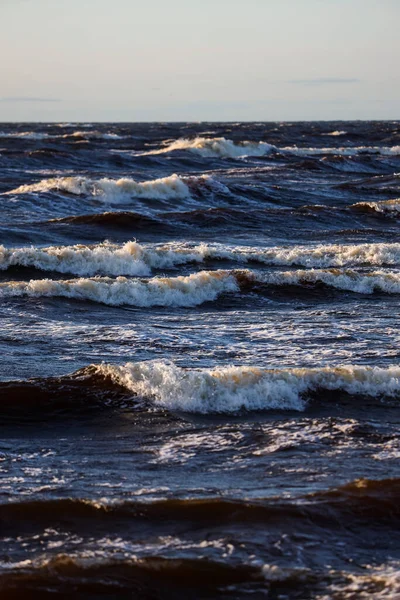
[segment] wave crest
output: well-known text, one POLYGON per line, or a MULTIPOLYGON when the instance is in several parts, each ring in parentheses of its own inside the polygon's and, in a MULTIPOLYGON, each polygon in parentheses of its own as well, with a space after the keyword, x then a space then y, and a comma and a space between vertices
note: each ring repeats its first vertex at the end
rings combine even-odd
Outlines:
MULTIPOLYGON (((223 294, 235 292, 261 292, 271 287, 290 287, 294 286, 305 287, 325 285, 336 289, 363 294, 371 294, 377 291, 392 294, 400 294, 400 273, 395 272, 377 271, 366 273, 338 269, 316 270, 312 269, 270 273, 259 273, 246 270, 228 270, 202 271, 187 276, 167 277, 156 277, 147 280, 131 279, 120 276, 115 279, 97 277, 58 281, 48 279, 0 283, 0 298, 9 298, 25 296, 32 297, 61 297, 92 301, 112 306, 129 305, 139 307, 166 306, 173 307, 195 307, 207 302, 214 301, 223 294)), ((145 268, 138 263, 136 269, 145 268)))
POLYGON ((0 297, 6 298, 23 296, 34 297, 62 297, 93 301, 113 306, 128 305, 139 307, 164 306, 177 307, 194 307, 206 302, 215 300, 223 293, 239 291, 239 286, 235 274, 228 271, 204 271, 188 276, 180 276, 172 278, 158 277, 145 281, 120 277, 114 280, 105 278, 84 278, 66 281, 58 281, 49 279, 37 280, 32 280, 28 282, 11 282, 0 284, 0 297))
POLYGON ((128 389, 136 395, 152 399, 155 404, 164 409, 205 414, 210 413, 236 413, 244 409, 248 411, 267 410, 289 410, 302 411, 306 408, 308 395, 320 390, 331 390, 344 392, 350 395, 375 397, 385 396, 398 398, 400 391, 400 367, 383 368, 354 366, 314 368, 282 369, 271 370, 253 367, 222 367, 209 370, 183 369, 172 363, 160 361, 129 363, 123 366, 101 365, 96 366, 97 373, 112 379, 115 383, 128 389))
POLYGON ((220 186, 208 176, 190 177, 182 177, 174 174, 168 177, 142 182, 138 182, 130 178, 123 178, 116 180, 105 178, 94 180, 84 177, 66 177, 47 179, 33 184, 23 185, 6 193, 10 195, 17 194, 57 192, 62 192, 80 196, 91 196, 103 202, 110 203, 124 203, 133 198, 163 200, 180 200, 192 198, 192 192, 204 187, 214 191, 220 186))
POLYGON ((373 212, 386 215, 395 216, 400 215, 400 199, 393 199, 391 200, 382 201, 376 202, 362 202, 352 205, 351 208, 358 211, 363 212, 373 212))
POLYGON ((138 153, 141 155, 155 155, 168 153, 181 150, 188 150, 204 157, 237 158, 248 156, 262 156, 270 152, 275 147, 267 143, 247 141, 236 143, 229 139, 223 137, 213 138, 197 137, 193 139, 181 138, 167 145, 163 148, 156 150, 138 153))

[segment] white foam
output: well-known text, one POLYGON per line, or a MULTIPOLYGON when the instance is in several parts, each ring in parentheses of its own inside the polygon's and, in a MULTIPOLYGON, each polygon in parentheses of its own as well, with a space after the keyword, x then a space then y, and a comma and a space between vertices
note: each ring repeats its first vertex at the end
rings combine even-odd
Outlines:
POLYGON ((141 155, 151 155, 164 154, 179 150, 187 150, 205 157, 238 158, 248 156, 262 156, 270 152, 274 147, 267 143, 246 141, 237 143, 223 137, 213 138, 197 137, 193 139, 182 138, 172 142, 161 149, 137 153, 141 155))
POLYGON ((120 277, 114 280, 103 278, 83 278, 66 281, 61 281, 46 279, 23 282, 9 282, 0 284, 0 298, 6 298, 23 296, 36 297, 59 297, 74 298, 80 300, 88 300, 113 306, 128 305, 139 307, 164 306, 177 307, 195 307, 205 302, 215 300, 223 293, 239 291, 239 286, 234 274, 228 271, 217 271, 211 272, 204 271, 188 276, 180 276, 172 278, 158 277, 145 281, 120 277))
POLYGON ((128 363, 122 366, 104 365, 97 365, 96 369, 101 375, 109 376, 117 383, 125 387, 136 395, 153 400, 156 405, 164 409, 200 413, 233 413, 244 409, 249 411, 278 409, 302 411, 307 406, 306 395, 317 390, 337 390, 353 395, 376 397, 384 396, 397 397, 400 393, 400 367, 385 368, 354 366, 315 368, 279 369, 273 370, 251 367, 221 367, 210 370, 183 369, 169 362, 159 361, 128 363))
POLYGON ((23 185, 6 193, 10 195, 18 194, 55 192, 65 192, 76 195, 92 196, 105 203, 124 203, 133 198, 163 200, 175 200, 191 198, 191 189, 201 185, 213 187, 212 179, 206 176, 184 178, 174 174, 168 177, 142 182, 138 182, 130 178, 123 178, 116 180, 105 178, 94 180, 84 177, 65 177, 46 179, 34 184, 23 185))

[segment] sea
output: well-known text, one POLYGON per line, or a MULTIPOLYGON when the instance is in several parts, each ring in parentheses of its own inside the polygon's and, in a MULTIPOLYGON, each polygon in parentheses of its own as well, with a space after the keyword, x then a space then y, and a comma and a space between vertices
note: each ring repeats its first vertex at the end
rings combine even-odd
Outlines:
POLYGON ((400 597, 400 343, 399 318, 400 278, 400 121, 394 121, 323 122, 153 123, 2 123, 0 131, 0 600, 59 599, 98 600, 292 599, 345 600, 400 597))

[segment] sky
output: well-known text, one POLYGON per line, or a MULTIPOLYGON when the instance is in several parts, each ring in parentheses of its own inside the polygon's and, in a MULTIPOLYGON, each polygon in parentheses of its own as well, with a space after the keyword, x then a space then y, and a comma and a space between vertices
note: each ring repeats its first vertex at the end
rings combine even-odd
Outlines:
POLYGON ((400 0, 0 0, 0 121, 238 121, 376 119, 400 119, 400 35, 400 0))

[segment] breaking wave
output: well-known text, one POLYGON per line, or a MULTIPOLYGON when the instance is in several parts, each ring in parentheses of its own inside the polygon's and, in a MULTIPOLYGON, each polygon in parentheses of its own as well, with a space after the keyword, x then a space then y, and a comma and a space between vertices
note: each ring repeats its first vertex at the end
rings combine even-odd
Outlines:
POLYGON ((114 280, 105 278, 80 279, 65 281, 59 281, 48 279, 25 282, 11 282, 0 284, 0 297, 6 298, 23 296, 36 297, 62 297, 93 301, 113 306, 128 305, 139 307, 164 306, 177 307, 194 307, 206 302, 215 300, 223 293, 239 291, 239 286, 235 274, 224 271, 217 271, 213 272, 204 271, 188 276, 180 276, 172 278, 158 277, 145 281, 120 277, 114 280))
MULTIPOLYGON (((266 142, 243 141, 238 143, 224 137, 209 138, 203 137, 196 137, 192 139, 186 138, 179 139, 172 142, 167 142, 164 147, 158 149, 138 152, 137 154, 142 156, 166 154, 172 152, 186 150, 197 154, 203 157, 238 158, 249 156, 258 157, 263 156, 274 150, 283 153, 288 153, 302 156, 335 155, 335 156, 350 157, 368 154, 373 154, 387 156, 396 156, 400 154, 400 146, 347 146, 335 148, 333 147, 302 147, 294 146, 278 147, 266 142)), ((347 132, 341 131, 335 131, 325 135, 336 136, 344 135, 347 132)))
POLYGON ((60 137, 65 138, 83 138, 89 140, 94 139, 115 140, 122 139, 122 136, 114 133, 104 133, 94 130, 84 130, 82 131, 77 131, 70 133, 65 134, 60 137))
POLYGON ((262 156, 270 152, 274 147, 267 143, 246 141, 237 143, 223 137, 213 138, 197 137, 193 139, 180 139, 173 142, 160 149, 138 153, 141 155, 158 155, 180 150, 188 150, 204 157, 237 158, 248 156, 262 156))
POLYGON ((396 294, 400 293, 400 272, 395 272, 377 271, 365 273, 349 270, 332 269, 322 270, 317 270, 311 269, 273 273, 264 275, 249 275, 249 281, 253 276, 255 282, 263 283, 267 285, 284 286, 292 286, 325 285, 336 289, 363 294, 371 294, 375 292, 382 292, 390 294, 396 294))
MULTIPOLYGON (((46 279, 25 281, 13 281, 0 284, 0 298, 27 297, 62 297, 97 302, 112 306, 129 305, 139 307, 163 306, 167 307, 193 307, 218 299, 222 294, 238 292, 262 292, 272 287, 288 288, 295 286, 306 288, 324 285, 336 289, 363 294, 370 294, 377 292, 392 294, 400 294, 400 273, 380 271, 361 273, 356 271, 335 269, 317 270, 313 269, 266 273, 259 273, 246 270, 228 270, 202 271, 187 276, 167 277, 156 277, 147 280, 131 279, 120 276, 115 279, 98 277, 67 280, 46 279)), ((140 264, 131 270, 143 268, 140 264)), ((104 256, 100 261, 108 261, 104 256)), ((80 259, 76 257, 77 265, 80 259)))
POLYGON ((171 363, 159 361, 149 361, 140 363, 128 363, 124 366, 100 365, 96 368, 106 377, 111 377, 118 384, 130 390, 136 395, 152 399, 157 406, 170 410, 198 413, 235 413, 244 409, 248 411, 267 410, 288 410, 303 411, 306 407, 308 394, 323 390, 332 390, 344 392, 350 395, 377 397, 381 396, 398 397, 400 393, 400 367, 387 368, 350 366, 331 368, 272 370, 249 367, 222 367, 209 370, 182 369, 171 363))
POLYGON ((385 243, 350 245, 332 245, 311 247, 301 246, 263 248, 236 247, 203 244, 192 246, 185 244, 173 243, 160 246, 144 246, 132 240, 122 245, 103 243, 92 247, 81 245, 70 246, 8 248, 0 245, 0 271, 14 266, 31 267, 39 270, 73 274, 81 276, 112 275, 146 276, 151 274, 152 269, 166 269, 190 263, 201 263, 214 260, 226 260, 242 264, 251 263, 288 266, 295 265, 320 268, 359 265, 400 265, 400 243, 385 243))
MULTIPOLYGON (((182 368, 171 362, 155 360, 145 362, 127 363, 122 365, 102 364, 92 365, 66 377, 45 379, 0 384, 0 391, 13 399, 8 408, 6 402, 2 410, 15 410, 16 405, 29 407, 29 399, 38 398, 42 404, 33 401, 33 408, 51 410, 51 398, 55 403, 55 407, 79 411, 79 402, 88 410, 91 403, 90 389, 97 408, 103 402, 106 408, 115 397, 116 407, 121 404, 134 410, 137 406, 139 399, 148 401, 150 409, 156 408, 164 410, 204 414, 233 414, 245 411, 287 410, 296 411, 305 411, 310 403, 330 402, 329 392, 335 392, 355 397, 376 399, 379 404, 384 399, 397 403, 400 396, 400 367, 396 366, 385 368, 349 365, 337 367, 270 369, 246 366, 223 366, 211 369, 200 369, 182 368), (79 401, 76 407, 75 397, 79 401)), ((337 393, 333 402, 340 401, 337 393)))
POLYGON ((62 192, 80 196, 92 196, 103 202, 110 203, 124 203, 133 198, 163 200, 172 200, 191 199, 192 193, 202 188, 210 190, 228 191, 226 187, 213 181, 211 177, 203 176, 181 177, 175 174, 170 176, 150 181, 138 182, 130 178, 123 178, 116 180, 105 178, 94 180, 84 177, 67 177, 46 179, 34 184, 23 185, 6 193, 10 195, 17 194, 56 192, 62 192))

